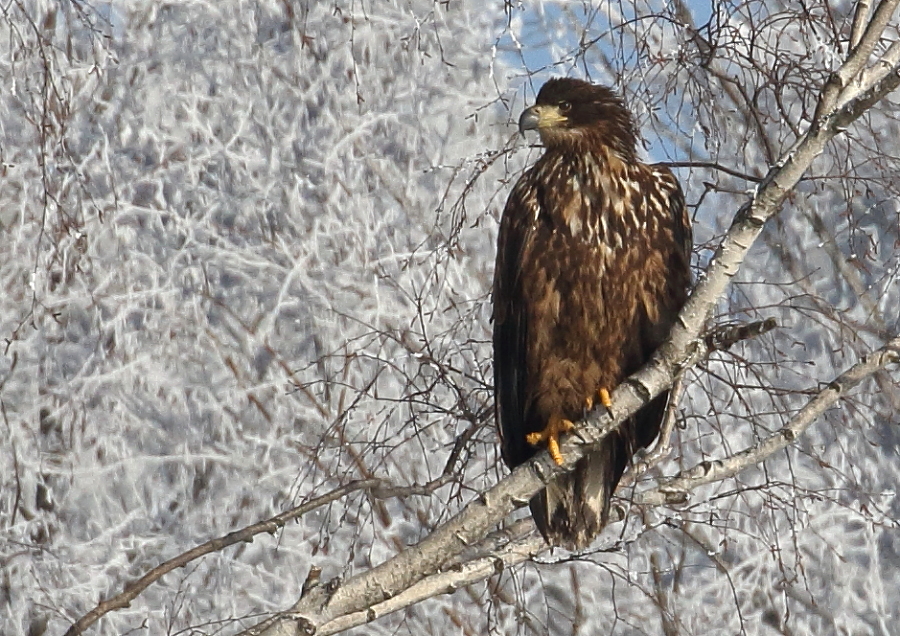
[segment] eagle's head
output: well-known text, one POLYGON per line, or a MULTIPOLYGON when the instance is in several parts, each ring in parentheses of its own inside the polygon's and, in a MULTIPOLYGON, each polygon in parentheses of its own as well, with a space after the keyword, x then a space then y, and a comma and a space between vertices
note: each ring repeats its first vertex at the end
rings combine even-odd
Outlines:
POLYGON ((631 160, 635 158, 637 134, 630 113, 618 95, 607 87, 569 78, 554 78, 545 83, 538 94, 535 105, 525 110, 519 120, 519 131, 537 130, 545 147, 551 150, 558 150, 579 152, 604 147, 618 154, 622 159, 631 160))

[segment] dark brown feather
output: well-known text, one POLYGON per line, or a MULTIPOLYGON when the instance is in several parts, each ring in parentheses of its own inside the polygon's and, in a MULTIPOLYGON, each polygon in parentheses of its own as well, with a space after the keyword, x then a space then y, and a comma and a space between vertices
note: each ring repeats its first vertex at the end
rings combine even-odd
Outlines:
MULTIPOLYGON (((680 186, 668 168, 640 163, 635 157, 635 132, 629 112, 611 90, 576 80, 551 80, 542 88, 536 104, 561 105, 568 117, 550 129, 539 129, 547 151, 517 182, 509 198, 501 222, 494 282, 494 359, 496 412, 504 460, 513 468, 541 450, 526 443, 526 434, 544 429, 552 415, 575 421, 582 419, 584 400, 601 386, 613 390, 623 379, 641 367, 664 340, 686 298, 690 280, 691 229, 680 186)), ((585 547, 606 523, 611 495, 634 451, 651 444, 657 435, 668 397, 662 394, 607 438, 601 447, 581 459, 573 472, 562 476, 531 501, 531 509, 539 529, 550 544, 585 547)))

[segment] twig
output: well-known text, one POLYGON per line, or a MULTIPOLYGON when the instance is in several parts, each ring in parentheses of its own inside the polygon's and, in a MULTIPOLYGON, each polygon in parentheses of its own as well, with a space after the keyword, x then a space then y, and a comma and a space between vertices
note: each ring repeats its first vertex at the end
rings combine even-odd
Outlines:
POLYGON ((617 490, 621 488, 627 488, 635 483, 638 478, 668 455, 671 450, 670 444, 671 436, 677 417, 677 405, 684 390, 683 375, 679 375, 673 383, 669 400, 659 434, 653 447, 646 453, 635 461, 632 466, 620 481, 617 490))
POLYGON ((705 336, 705 344, 710 351, 721 351, 728 350, 738 342, 748 339, 752 339, 769 332, 777 327, 777 323, 773 317, 764 320, 745 324, 741 323, 725 324, 718 325, 705 336))
MULTIPOLYGON (((289 521, 297 519, 311 511, 358 491, 368 491, 377 498, 399 497, 430 494, 451 480, 449 475, 444 475, 422 486, 394 486, 381 479, 376 478, 354 481, 271 518, 206 542, 157 566, 135 581, 126 585, 123 592, 100 603, 80 618, 66 631, 65 636, 78 636, 100 618, 109 612, 127 607, 143 591, 166 574, 203 556, 242 542, 252 542, 255 536, 264 533, 274 534, 289 521)), ((311 577, 316 568, 310 570, 311 577)))
POLYGON ((900 363, 900 335, 870 355, 866 356, 816 394, 785 426, 759 443, 720 460, 708 460, 663 481, 659 487, 636 496, 634 502, 641 505, 660 505, 666 503, 680 503, 686 500, 688 492, 700 486, 732 477, 746 468, 764 461, 769 457, 794 442, 816 419, 836 402, 850 389, 866 378, 889 365, 900 363))
POLYGON ((754 183, 759 183, 763 181, 763 178, 748 174, 720 164, 716 162, 698 161, 668 161, 660 164, 670 168, 704 168, 719 171, 740 179, 754 183))

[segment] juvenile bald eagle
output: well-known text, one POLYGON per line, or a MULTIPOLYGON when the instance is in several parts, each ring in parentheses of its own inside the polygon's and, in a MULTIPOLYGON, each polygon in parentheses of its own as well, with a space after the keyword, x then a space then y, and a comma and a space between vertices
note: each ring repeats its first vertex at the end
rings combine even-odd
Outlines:
MULTIPOLYGON (((608 406, 609 391, 644 364, 666 337, 686 299, 690 278, 691 227, 680 184, 666 167, 641 163, 636 156, 637 133, 629 111, 612 89, 573 79, 550 79, 540 90, 535 105, 522 112, 519 131, 537 130, 546 152, 515 184, 501 218, 493 291, 495 402, 503 456, 510 468, 525 462, 545 445, 560 465, 559 435, 569 430, 597 398, 608 406)), ((573 472, 559 476, 529 503, 536 524, 549 544, 578 548, 588 545, 607 521, 611 496, 635 450, 648 446, 658 434, 669 394, 657 397, 578 462, 573 472)))

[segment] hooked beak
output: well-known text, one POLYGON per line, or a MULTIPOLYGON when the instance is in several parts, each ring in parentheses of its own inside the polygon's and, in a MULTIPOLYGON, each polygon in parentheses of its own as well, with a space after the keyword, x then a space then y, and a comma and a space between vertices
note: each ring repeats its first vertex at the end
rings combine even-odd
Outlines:
POLYGON ((566 121, 566 117, 564 117, 556 106, 542 105, 536 105, 526 109, 521 115, 518 124, 519 130, 522 134, 527 130, 538 130, 557 126, 566 121))

